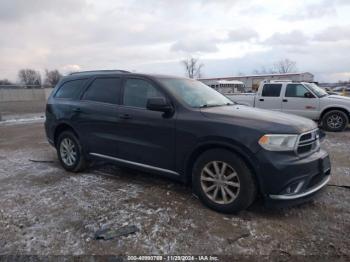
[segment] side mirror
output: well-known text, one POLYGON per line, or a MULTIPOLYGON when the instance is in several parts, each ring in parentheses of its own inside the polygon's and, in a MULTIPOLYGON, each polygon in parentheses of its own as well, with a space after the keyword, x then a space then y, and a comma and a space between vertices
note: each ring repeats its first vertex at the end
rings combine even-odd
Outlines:
POLYGON ((308 92, 307 91, 304 95, 305 98, 314 98, 314 95, 312 93, 308 92))
POLYGON ((161 97, 153 97, 155 98, 150 98, 147 100, 147 104, 146 108, 149 110, 154 111, 158 111, 166 113, 172 112, 173 109, 171 105, 169 105, 165 99, 161 97))

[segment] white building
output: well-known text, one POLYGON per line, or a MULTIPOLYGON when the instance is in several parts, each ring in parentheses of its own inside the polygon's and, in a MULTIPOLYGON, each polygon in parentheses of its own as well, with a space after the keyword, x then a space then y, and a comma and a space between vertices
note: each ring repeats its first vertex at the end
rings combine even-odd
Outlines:
POLYGON ((314 75, 308 72, 305 72, 301 73, 287 73, 279 74, 281 73, 273 74, 250 75, 240 76, 223 77, 215 78, 210 78, 200 79, 198 80, 210 86, 213 81, 220 81, 224 80, 227 81, 231 81, 233 80, 243 82, 246 89, 246 91, 252 91, 257 90, 258 86, 259 86, 261 81, 266 80, 285 80, 309 82, 313 82, 314 80, 314 75))
POLYGON ((245 92, 245 90, 244 83, 240 81, 234 80, 204 80, 200 79, 198 80, 218 91, 221 93, 226 94, 234 93, 245 92))

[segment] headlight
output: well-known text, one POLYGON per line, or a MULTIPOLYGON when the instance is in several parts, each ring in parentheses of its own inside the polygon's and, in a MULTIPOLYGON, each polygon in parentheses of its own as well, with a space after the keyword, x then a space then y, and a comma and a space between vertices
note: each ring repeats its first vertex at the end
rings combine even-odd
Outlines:
POLYGON ((271 151, 293 151, 295 147, 297 141, 298 135, 293 135, 273 134, 266 134, 260 138, 258 143, 265 149, 271 151))

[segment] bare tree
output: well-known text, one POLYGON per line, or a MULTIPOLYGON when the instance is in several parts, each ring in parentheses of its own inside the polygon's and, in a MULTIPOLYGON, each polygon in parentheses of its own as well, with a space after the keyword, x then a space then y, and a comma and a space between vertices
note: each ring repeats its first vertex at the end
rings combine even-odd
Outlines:
POLYGON ((50 71, 46 69, 45 72, 45 77, 44 84, 51 87, 57 86, 56 85, 62 77, 62 75, 58 70, 54 70, 50 71))
POLYGON ((295 72, 297 71, 296 62, 288 59, 286 58, 287 59, 282 59, 274 63, 270 68, 266 68, 265 66, 262 66, 260 70, 257 69, 253 70, 253 74, 262 75, 260 74, 265 74, 284 73, 290 73, 295 72))
POLYGON ((42 83, 41 79, 41 75, 40 72, 32 69, 21 69, 18 73, 19 82, 24 85, 28 88, 40 88, 42 83))
POLYGON ((275 70, 279 73, 292 73, 297 71, 296 64, 296 62, 291 60, 287 58, 276 62, 274 65, 275 70))
POLYGON ((272 74, 277 72, 273 69, 275 68, 270 67, 272 68, 267 68, 264 66, 262 66, 260 70, 256 69, 252 71, 252 73, 257 75, 268 74, 272 74))
POLYGON ((192 58, 187 58, 187 59, 180 62, 184 65, 186 72, 186 76, 188 76, 190 78, 200 78, 201 76, 201 70, 205 64, 199 63, 199 60, 200 59, 191 57, 192 58))
POLYGON ((11 85, 14 84, 7 79, 0 79, 0 85, 11 85))

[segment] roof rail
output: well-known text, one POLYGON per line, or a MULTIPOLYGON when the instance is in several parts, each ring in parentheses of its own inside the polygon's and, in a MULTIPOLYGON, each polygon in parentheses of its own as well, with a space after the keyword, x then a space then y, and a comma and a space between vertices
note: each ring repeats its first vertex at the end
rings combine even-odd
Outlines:
POLYGON ((114 73, 112 72, 117 73, 130 73, 129 71, 123 70, 93 70, 89 71, 85 71, 73 72, 68 75, 84 74, 87 73, 87 74, 90 73, 114 73))

